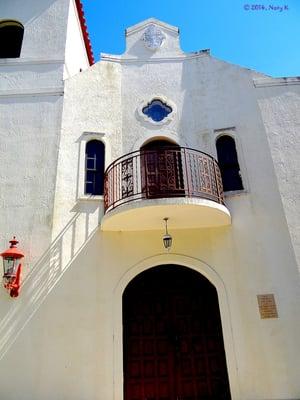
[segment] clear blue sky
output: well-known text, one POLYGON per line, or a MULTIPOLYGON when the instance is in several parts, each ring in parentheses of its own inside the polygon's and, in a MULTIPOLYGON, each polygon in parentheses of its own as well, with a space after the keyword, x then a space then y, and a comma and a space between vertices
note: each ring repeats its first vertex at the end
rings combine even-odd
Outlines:
POLYGON ((210 48, 212 56, 274 76, 300 76, 300 0, 273 0, 268 1, 232 0, 136 0, 82 0, 95 58, 98 62, 100 53, 123 54, 125 43, 124 32, 126 28, 153 16, 168 23, 180 27, 181 48, 187 52, 210 48))

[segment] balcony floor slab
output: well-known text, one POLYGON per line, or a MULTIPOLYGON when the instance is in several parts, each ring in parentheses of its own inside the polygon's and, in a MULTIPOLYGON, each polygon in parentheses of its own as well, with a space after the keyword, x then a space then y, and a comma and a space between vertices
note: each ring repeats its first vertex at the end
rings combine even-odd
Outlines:
POLYGON ((225 226, 231 224, 231 218, 230 213, 226 206, 217 203, 213 201, 201 198, 193 198, 177 197, 175 198, 153 199, 139 200, 121 205, 113 210, 107 212, 102 219, 101 228, 104 231, 132 231, 155 230, 162 228, 163 218, 168 217, 170 229, 190 229, 225 226))

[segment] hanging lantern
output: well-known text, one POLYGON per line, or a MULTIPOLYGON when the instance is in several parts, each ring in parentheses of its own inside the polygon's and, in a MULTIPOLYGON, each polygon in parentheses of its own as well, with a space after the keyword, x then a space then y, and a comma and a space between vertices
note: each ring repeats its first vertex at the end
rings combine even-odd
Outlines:
POLYGON ((22 264, 18 261, 25 256, 17 247, 18 242, 14 236, 10 242, 10 246, 7 250, 0 254, 3 258, 3 268, 4 272, 3 279, 3 284, 6 289, 10 292, 10 297, 16 297, 19 295, 20 287, 20 283, 22 264))
POLYGON ((165 248, 169 251, 172 245, 172 237, 168 232, 168 228, 167 223, 169 218, 165 217, 167 218, 164 218, 165 224, 165 230, 166 230, 164 235, 163 236, 163 243, 165 248))

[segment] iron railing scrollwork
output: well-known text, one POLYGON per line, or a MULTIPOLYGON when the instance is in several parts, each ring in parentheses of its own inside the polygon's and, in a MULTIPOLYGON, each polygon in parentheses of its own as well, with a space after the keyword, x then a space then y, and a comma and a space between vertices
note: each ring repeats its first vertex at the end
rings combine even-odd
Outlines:
POLYGON ((105 211, 107 212, 119 206, 132 201, 147 199, 175 197, 196 197, 212 200, 220 204, 224 204, 223 189, 220 170, 217 162, 214 158, 207 154, 193 149, 180 147, 165 147, 156 149, 136 151, 123 156, 113 162, 106 170, 104 180, 104 197, 105 211))

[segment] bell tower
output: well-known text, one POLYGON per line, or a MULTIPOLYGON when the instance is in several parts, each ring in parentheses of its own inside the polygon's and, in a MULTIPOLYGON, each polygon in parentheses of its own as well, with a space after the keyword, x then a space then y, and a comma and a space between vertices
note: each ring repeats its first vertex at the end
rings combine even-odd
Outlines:
POLYGON ((0 8, 1 21, 10 20, 15 20, 24 25, 24 35, 21 52, 21 58, 26 59, 63 59, 65 46, 67 27, 67 22, 70 0, 41 0, 37 1, 31 0, 25 2, 20 0, 1 1, 0 8))
MULTIPOLYGON (((4 235, 18 235, 30 256, 32 243, 40 242, 40 254, 48 247, 51 240, 52 215, 57 167, 58 148, 60 140, 64 92, 64 80, 86 69, 93 63, 93 59, 83 15, 81 0, 10 0, 0 2, 0 43, 6 43, 0 46, 0 73, 1 77, 0 96, 0 182, 2 189, 0 195, 0 206, 2 210, 0 217, 0 244, 3 249, 9 238, 4 235)), ((39 254, 34 257, 30 262, 35 261, 39 254)))
POLYGON ((93 56, 86 28, 81 1, 79 0, 29 0, 25 2, 20 0, 11 0, 0 3, 0 40, 6 42, 10 47, 10 51, 1 57, 0 62, 5 58, 21 58, 20 62, 24 61, 28 64, 30 62, 50 63, 57 62, 66 63, 65 77, 72 75, 86 68, 93 63, 93 56), (14 55, 13 48, 18 48, 19 52, 14 55), (16 38, 19 40, 14 40, 15 35, 23 36, 16 38))

